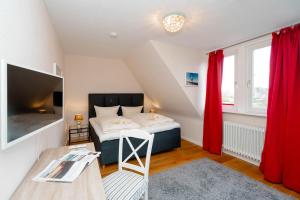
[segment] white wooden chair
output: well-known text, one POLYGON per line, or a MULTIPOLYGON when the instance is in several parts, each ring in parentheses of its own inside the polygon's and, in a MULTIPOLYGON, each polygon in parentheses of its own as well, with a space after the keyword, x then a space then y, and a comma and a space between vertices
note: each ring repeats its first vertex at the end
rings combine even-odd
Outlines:
POLYGON ((103 179, 104 188, 107 196, 107 200, 137 200, 141 199, 144 194, 144 199, 148 200, 148 181, 150 160, 154 135, 142 130, 134 129, 136 130, 127 130, 122 131, 120 135, 119 148, 119 156, 118 171, 111 174, 103 179), (148 143, 145 164, 139 159, 138 150, 148 143), (123 160, 123 144, 124 140, 126 140, 132 152, 123 160), (134 148, 129 138, 136 138, 144 140, 137 148, 134 148), (129 160, 133 157, 134 155, 139 165, 135 165, 127 162, 129 160), (126 169, 132 170, 133 171, 123 170, 126 169), (139 172, 139 174, 134 172, 139 172))

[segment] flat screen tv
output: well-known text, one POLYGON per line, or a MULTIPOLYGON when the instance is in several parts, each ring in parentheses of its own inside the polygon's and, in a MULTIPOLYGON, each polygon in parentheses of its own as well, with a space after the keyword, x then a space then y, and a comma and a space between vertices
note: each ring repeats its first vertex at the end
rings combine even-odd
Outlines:
POLYGON ((2 60, 1 63, 0 85, 1 91, 1 145, 2 149, 7 148, 32 136, 53 125, 63 120, 63 78, 55 75, 23 67, 8 63, 2 60))

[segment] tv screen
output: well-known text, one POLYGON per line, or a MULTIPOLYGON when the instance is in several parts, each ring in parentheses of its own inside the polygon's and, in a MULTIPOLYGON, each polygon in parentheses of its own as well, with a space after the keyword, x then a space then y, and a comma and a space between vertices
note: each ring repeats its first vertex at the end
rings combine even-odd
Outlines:
POLYGON ((1 125, 5 127, 5 131, 3 139, 5 139, 4 144, 9 144, 19 140, 35 132, 40 129, 53 123, 63 118, 63 79, 60 77, 24 68, 9 64, 6 63, 4 72, 6 73, 6 83, 1 83, 7 86, 4 89, 6 98, 4 101, 6 105, 1 104, 6 110, 4 118, 6 118, 6 123, 1 125))

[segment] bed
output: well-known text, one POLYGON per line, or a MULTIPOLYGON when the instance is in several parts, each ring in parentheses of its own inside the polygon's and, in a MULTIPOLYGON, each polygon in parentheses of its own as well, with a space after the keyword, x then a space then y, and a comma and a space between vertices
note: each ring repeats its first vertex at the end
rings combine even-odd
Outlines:
MULTIPOLYGON (((97 133, 99 130, 92 121, 96 116, 94 106, 99 106, 104 107, 121 105, 120 106, 144 106, 144 94, 140 93, 119 93, 117 94, 89 94, 88 98, 89 106, 89 127, 91 140, 94 142, 95 148, 96 150, 101 152, 99 159, 101 165, 105 165, 119 162, 118 161, 118 157, 119 139, 114 139, 101 141, 97 133)), ((166 130, 152 133, 155 134, 152 151, 152 154, 168 151, 172 150, 181 146, 181 131, 180 126, 172 128, 170 127, 166 130)), ((123 152, 124 156, 129 155, 130 151, 130 147, 125 144, 123 152)), ((131 141, 136 148, 141 142, 137 139, 131 139, 131 141)), ((142 148, 138 151, 140 156, 145 156, 146 152, 146 148, 142 148)), ((121 107, 118 111, 118 115, 122 117, 122 112, 121 107)))

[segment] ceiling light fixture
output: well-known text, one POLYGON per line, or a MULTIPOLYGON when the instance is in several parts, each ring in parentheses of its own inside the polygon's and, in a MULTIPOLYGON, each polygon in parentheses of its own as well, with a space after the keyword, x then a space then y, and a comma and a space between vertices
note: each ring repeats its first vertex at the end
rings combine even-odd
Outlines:
POLYGON ((174 14, 170 14, 164 17, 162 22, 164 27, 166 31, 173 33, 180 31, 183 27, 185 20, 185 16, 184 16, 181 14, 176 14, 172 13, 174 14))
POLYGON ((109 37, 110 35, 110 38, 114 39, 118 37, 118 34, 115 32, 110 32, 109 37))

